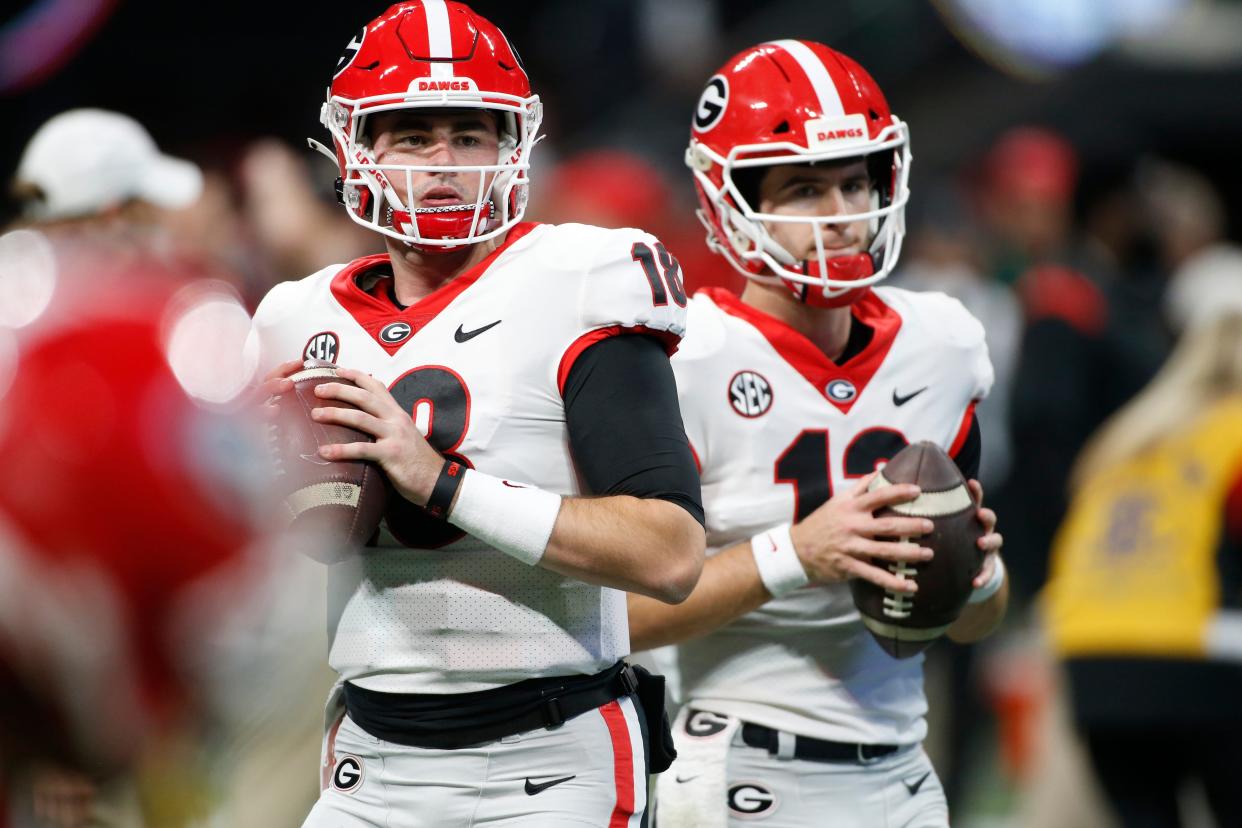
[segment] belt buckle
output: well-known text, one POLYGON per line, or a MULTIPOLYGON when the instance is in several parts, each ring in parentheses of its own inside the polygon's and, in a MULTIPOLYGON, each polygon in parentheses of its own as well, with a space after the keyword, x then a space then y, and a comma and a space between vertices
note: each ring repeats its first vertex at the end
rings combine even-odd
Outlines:
POLYGON ((865 755, 865 750, 868 746, 862 743, 856 743, 856 749, 857 761, 859 765, 867 766, 875 764, 885 757, 882 755, 873 756, 869 757, 865 755))

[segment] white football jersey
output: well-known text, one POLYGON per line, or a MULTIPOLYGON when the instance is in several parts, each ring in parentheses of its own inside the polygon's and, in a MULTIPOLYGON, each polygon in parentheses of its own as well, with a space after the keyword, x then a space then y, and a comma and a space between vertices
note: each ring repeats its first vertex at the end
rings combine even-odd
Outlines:
MULTIPOLYGON (((508 233, 505 244, 486 260, 402 311, 391 302, 378 278, 391 278, 387 254, 360 259, 272 289, 256 312, 251 344, 263 370, 289 359, 314 357, 368 372, 386 384, 438 450, 490 475, 531 484, 561 495, 583 494, 570 454, 561 390, 574 360, 591 342, 629 329, 655 334, 674 349, 685 328, 686 302, 676 265, 656 239, 638 230, 606 230, 586 225, 520 225, 508 233)), ((625 593, 564 577, 544 568, 528 566, 432 518, 408 501, 399 500, 387 513, 378 548, 367 548, 358 563, 334 566, 329 577, 330 663, 345 680, 382 692, 455 693, 487 689, 533 677, 595 673, 629 653, 625 593)))
MULTIPOLYGON (((870 344, 839 367, 796 330, 718 288, 698 293, 690 303, 689 334, 673 361, 685 427, 700 466, 709 549, 720 550, 782 523, 801 520, 836 492, 844 491, 910 442, 929 440, 954 453, 967 436, 974 403, 986 395, 993 379, 981 325, 954 298, 882 287, 869 292, 852 307, 856 316, 875 330, 870 344)), ((926 732, 921 656, 899 661, 886 654, 862 626, 847 584, 804 586, 702 638, 654 652, 655 659, 684 703, 794 733, 843 742, 907 744, 921 741, 926 732)))

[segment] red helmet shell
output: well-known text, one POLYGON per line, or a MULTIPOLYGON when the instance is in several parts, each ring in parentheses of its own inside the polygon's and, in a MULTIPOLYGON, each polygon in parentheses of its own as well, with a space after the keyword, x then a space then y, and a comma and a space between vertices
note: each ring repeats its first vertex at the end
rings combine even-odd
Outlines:
POLYGON ((784 40, 756 45, 734 56, 707 82, 692 119, 687 163, 695 172, 702 217, 709 230, 709 244, 747 277, 779 277, 805 302, 836 307, 861 293, 847 283, 856 281, 871 285, 893 269, 904 228, 903 214, 910 156, 905 125, 893 116, 884 95, 870 74, 852 59, 824 45, 808 41, 784 40), (877 196, 875 210, 865 216, 888 230, 877 235, 871 252, 853 254, 854 261, 796 261, 773 240, 756 216, 758 205, 747 203, 730 178, 736 169, 770 157, 772 164, 811 162, 868 156, 877 196), (822 293, 806 289, 822 285, 822 293))
POLYGON ((450 0, 415 0, 392 6, 355 35, 338 62, 321 119, 333 135, 337 162, 343 182, 341 196, 353 219, 370 228, 433 252, 439 245, 481 241, 485 232, 494 235, 519 221, 526 204, 527 162, 542 113, 518 56, 500 29, 464 4, 450 0), (382 110, 433 107, 487 109, 496 115, 502 136, 497 168, 484 171, 491 179, 490 191, 478 204, 431 214, 412 209, 400 192, 399 170, 386 169, 371 156, 365 118, 382 110))
POLYGON ((531 95, 530 82, 515 52, 500 29, 462 3, 446 0, 440 3, 447 13, 447 27, 436 22, 436 3, 418 0, 394 5, 362 29, 342 55, 330 87, 331 96, 358 101, 377 96, 414 92, 479 90, 485 100, 489 91, 524 98, 531 95))

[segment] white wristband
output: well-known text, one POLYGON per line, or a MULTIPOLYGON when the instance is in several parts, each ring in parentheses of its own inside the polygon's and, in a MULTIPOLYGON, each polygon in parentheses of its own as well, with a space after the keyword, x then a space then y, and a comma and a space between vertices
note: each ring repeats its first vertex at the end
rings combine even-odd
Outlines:
POLYGON ((993 572, 988 582, 974 590, 968 600, 968 604, 978 604, 988 600, 999 591, 1004 581, 1006 572, 1001 556, 996 555, 993 572))
POLYGON ((529 565, 537 565, 544 554, 561 506, 561 496, 538 488, 501 479, 469 468, 464 475, 456 500, 448 517, 449 522, 476 538, 529 565))
POLYGON ((778 598, 796 589, 809 583, 809 578, 795 550, 790 533, 790 524, 784 524, 752 537, 751 548, 760 577, 764 585, 774 598, 778 598))

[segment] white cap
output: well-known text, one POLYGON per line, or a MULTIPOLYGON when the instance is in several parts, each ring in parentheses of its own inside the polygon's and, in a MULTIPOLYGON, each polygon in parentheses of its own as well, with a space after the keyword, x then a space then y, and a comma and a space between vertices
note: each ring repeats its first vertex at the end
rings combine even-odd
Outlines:
POLYGON ((1188 331, 1205 325, 1228 313, 1242 313, 1242 247, 1229 243, 1217 243, 1206 248, 1186 260, 1173 275, 1165 294, 1164 302, 1166 316, 1177 331, 1188 331))
POLYGON ((25 216, 35 220, 51 220, 89 215, 132 199, 140 199, 161 207, 176 208, 190 206, 201 194, 203 182, 201 170, 191 162, 161 154, 148 132, 134 118, 101 109, 74 109, 52 117, 34 135, 25 148, 15 178, 18 183, 34 185, 41 190, 45 198, 30 201, 25 216))

